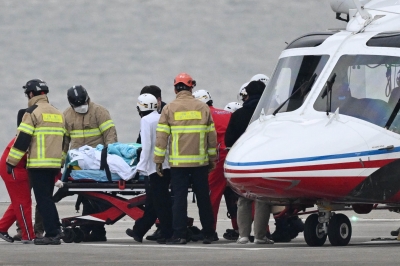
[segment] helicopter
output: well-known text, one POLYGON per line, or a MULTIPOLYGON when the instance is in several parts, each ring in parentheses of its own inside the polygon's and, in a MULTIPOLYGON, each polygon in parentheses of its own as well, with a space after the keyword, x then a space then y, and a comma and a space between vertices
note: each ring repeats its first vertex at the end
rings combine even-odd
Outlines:
POLYGON ((394 209, 400 208, 400 1, 390 0, 331 0, 330 5, 337 19, 347 22, 346 28, 309 33, 295 39, 282 51, 272 76, 263 94, 246 131, 230 149, 224 165, 225 176, 233 189, 242 196, 267 201, 277 205, 284 205, 303 210, 316 206, 317 211, 308 216, 305 222, 304 237, 308 246, 323 246, 328 239, 332 246, 345 246, 350 242, 352 231, 350 219, 344 214, 335 212, 350 208, 361 214, 370 213, 378 203, 394 209))

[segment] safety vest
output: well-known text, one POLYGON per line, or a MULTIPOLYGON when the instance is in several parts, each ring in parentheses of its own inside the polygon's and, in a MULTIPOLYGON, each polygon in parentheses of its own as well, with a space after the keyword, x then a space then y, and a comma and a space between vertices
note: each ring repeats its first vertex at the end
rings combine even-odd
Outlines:
POLYGON ((28 153, 27 168, 61 168, 62 154, 62 144, 65 133, 64 122, 64 118, 61 112, 48 103, 47 95, 40 95, 34 97, 29 100, 27 109, 20 125, 19 125, 16 139, 7 159, 7 163, 16 166, 27 151, 28 153))
POLYGON ((95 147, 99 144, 106 145, 117 142, 117 132, 113 121, 110 116, 109 112, 102 106, 89 101, 89 105, 88 112, 84 114, 81 114, 74 111, 72 107, 67 108, 64 112, 66 133, 66 139, 64 145, 63 152, 64 156, 69 149, 75 149, 85 145, 95 147))
POLYGON ((208 161, 216 161, 216 133, 212 117, 210 113, 209 107, 205 104, 195 99, 189 91, 182 91, 177 94, 177 98, 172 102, 164 107, 159 120, 156 131, 156 144, 154 152, 154 163, 161 163, 164 161, 167 147, 169 144, 169 163, 171 167, 195 167, 208 165, 208 161))

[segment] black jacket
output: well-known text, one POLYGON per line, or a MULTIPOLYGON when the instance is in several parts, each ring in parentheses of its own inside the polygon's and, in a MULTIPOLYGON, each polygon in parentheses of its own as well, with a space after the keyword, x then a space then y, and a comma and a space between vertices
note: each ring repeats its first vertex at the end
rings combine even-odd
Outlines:
POLYGON ((247 128, 253 114, 260 99, 261 95, 252 95, 243 103, 243 107, 239 109, 233 113, 229 122, 225 135, 225 143, 226 147, 232 147, 233 145, 245 131, 247 128))

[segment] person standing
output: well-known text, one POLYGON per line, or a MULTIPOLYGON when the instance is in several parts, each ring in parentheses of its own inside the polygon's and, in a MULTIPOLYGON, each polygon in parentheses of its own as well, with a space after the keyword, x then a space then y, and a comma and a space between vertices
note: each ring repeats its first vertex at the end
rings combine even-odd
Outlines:
MULTIPOLYGON (((245 131, 250 121, 256 107, 265 88, 265 83, 258 80, 256 81, 251 81, 245 88, 247 95, 247 97, 243 104, 243 107, 234 112, 232 115, 227 128, 225 136, 225 144, 227 147, 231 147, 245 131)), ((255 238, 254 242, 257 244, 273 244, 273 241, 266 237, 268 224, 271 210, 271 206, 266 202, 255 200, 254 229, 255 238)), ((238 208, 237 219, 239 230, 239 237, 236 243, 243 244, 248 244, 251 231, 252 219, 252 208, 253 200, 248 199, 243 197, 239 197, 238 202, 238 208)))
POLYGON ((44 227, 46 234, 43 238, 35 238, 34 244, 39 245, 56 245, 61 244, 60 237, 60 222, 57 210, 55 204, 52 199, 54 184, 56 175, 60 172, 62 159, 62 145, 65 133, 64 120, 62 113, 50 104, 47 95, 49 91, 47 84, 43 80, 37 79, 29 80, 23 88, 29 100, 27 109, 18 128, 17 136, 8 156, 6 161, 8 174, 14 174, 14 169, 22 159, 25 153, 29 150, 26 167, 27 167, 29 178, 33 188, 39 212, 43 218, 44 227))
POLYGON ((216 152, 216 133, 209 107, 205 104, 195 99, 192 95, 192 90, 196 83, 188 73, 180 73, 175 77, 174 84, 176 99, 163 108, 160 119, 157 126, 156 143, 154 153, 154 159, 158 175, 163 176, 162 171, 162 164, 165 159, 167 146, 169 146, 169 155, 168 159, 171 169, 171 184, 174 194, 174 200, 172 209, 173 215, 173 237, 167 240, 167 244, 186 244, 187 224, 187 201, 188 189, 191 183, 195 194, 196 194, 200 219, 204 236, 203 244, 211 244, 215 231, 213 226, 214 222, 213 214, 209 195, 208 176, 208 172, 215 168, 216 152))
MULTIPOLYGON (((85 88, 80 85, 76 85, 67 90, 67 98, 70 105, 64 112, 66 133, 66 137, 63 148, 64 157, 69 149, 76 149, 85 145, 95 148, 99 144, 106 145, 117 142, 117 134, 114 123, 107 109, 91 101, 85 88)), ((106 241, 106 231, 103 223, 98 225, 85 225, 80 227, 84 233, 84 242, 102 241, 106 241)), ((82 200, 83 208, 82 215, 86 215, 94 213, 102 209, 101 202, 83 197, 82 200)))
MULTIPOLYGON (((18 221, 19 224, 23 225, 20 230, 21 238, 22 243, 31 243, 35 237, 32 224, 32 212, 31 189, 29 182, 29 179, 27 171, 25 167, 27 160, 27 155, 25 154, 13 170, 13 174, 7 173, 6 160, 15 141, 14 137, 7 146, 0 160, 0 174, 5 184, 11 200, 11 203, 0 220, 0 238, 12 243, 15 239, 9 236, 7 232, 14 222, 18 221)), ((26 109, 22 109, 18 111, 17 126, 19 126, 26 109)))
MULTIPOLYGON (((193 96, 197 99, 205 103, 209 106, 212 117, 214 122, 217 135, 217 161, 215 169, 209 173, 208 178, 210 193, 210 197, 214 218, 214 230, 216 230, 217 222, 217 217, 222 196, 225 195, 225 200, 230 219, 234 230, 238 230, 237 221, 237 209, 236 205, 237 197, 235 193, 225 193, 229 187, 227 187, 227 182, 224 173, 224 163, 228 152, 225 145, 224 140, 225 133, 231 116, 231 112, 219 109, 214 107, 212 98, 209 92, 205 90, 198 90, 193 92, 193 96)), ((233 229, 228 229, 227 232, 229 232, 233 229)))
POLYGON ((157 110, 158 104, 156 97, 148 93, 143 93, 138 98, 137 107, 141 120, 140 126, 142 150, 140 156, 140 160, 136 168, 139 173, 145 176, 146 194, 145 210, 143 216, 136 221, 132 229, 128 228, 125 233, 138 242, 142 242, 143 237, 154 224, 158 218, 160 222, 160 235, 157 240, 158 243, 165 243, 167 239, 171 238, 173 233, 172 226, 172 208, 171 197, 169 192, 170 178, 171 180, 168 162, 164 160, 163 167, 163 176, 159 176, 156 172, 156 164, 152 161, 156 139, 156 130, 160 115, 157 110))

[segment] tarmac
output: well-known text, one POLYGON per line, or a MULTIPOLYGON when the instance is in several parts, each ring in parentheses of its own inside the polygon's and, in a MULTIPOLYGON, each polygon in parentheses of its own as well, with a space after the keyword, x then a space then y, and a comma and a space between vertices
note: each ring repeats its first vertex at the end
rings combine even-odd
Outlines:
MULTIPOLYGON (((222 201, 218 219, 217 230, 220 240, 208 245, 197 242, 190 242, 185 245, 163 245, 150 241, 145 240, 140 244, 125 234, 125 230, 133 225, 134 221, 126 216, 113 225, 106 225, 108 242, 86 243, 63 243, 58 246, 39 246, 22 244, 18 242, 8 243, 0 239, 0 265, 144 265, 271 265, 391 265, 397 265, 400 258, 400 242, 390 235, 390 231, 397 229, 400 225, 400 215, 386 210, 377 210, 365 215, 358 215, 351 211, 343 212, 352 220, 352 237, 348 246, 340 247, 331 246, 328 239, 323 247, 310 247, 306 244, 302 233, 289 243, 276 243, 272 245, 250 244, 237 244, 233 241, 224 240, 222 236, 226 229, 231 228, 230 220, 226 216, 226 209, 222 201), (371 241, 371 239, 379 237, 384 238, 391 238, 391 240, 371 241)), ((61 201, 57 206, 61 218, 78 215, 74 209, 74 201, 61 201)), ((201 229, 196 204, 189 202, 188 214, 195 219, 195 225, 201 229)), ((4 213, 9 203, 0 203, 0 213, 4 213)), ((270 222, 271 231, 275 230, 273 218, 270 222)), ((9 231, 10 236, 15 234, 15 225, 9 231)), ((301 217, 304 221, 307 215, 301 217)), ((153 233, 154 228, 148 232, 153 233)))

